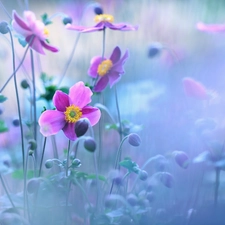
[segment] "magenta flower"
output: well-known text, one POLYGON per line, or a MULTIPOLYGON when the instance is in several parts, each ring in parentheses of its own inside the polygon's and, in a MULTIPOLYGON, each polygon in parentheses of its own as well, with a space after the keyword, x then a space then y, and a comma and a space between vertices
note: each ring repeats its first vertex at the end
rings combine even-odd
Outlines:
POLYGON ((196 26, 198 30, 208 32, 225 32, 225 24, 205 24, 201 22, 198 22, 196 26))
POLYGON ((121 59, 121 51, 119 47, 115 47, 109 59, 103 58, 99 56, 92 58, 91 63, 91 65, 88 71, 88 74, 92 77, 97 79, 97 82, 93 89, 96 92, 100 92, 105 89, 108 83, 109 83, 110 87, 111 87, 117 82, 120 80, 121 76, 124 72, 123 65, 127 59, 129 55, 127 50, 121 59))
POLYGON ((84 33, 98 31, 104 30, 106 27, 113 30, 128 31, 138 30, 138 26, 134 26, 123 23, 121 23, 113 24, 114 18, 112 15, 106 14, 95 15, 94 21, 97 23, 96 25, 92 27, 76 26, 69 24, 66 25, 66 28, 70 30, 75 30, 84 33))
POLYGON ((53 52, 58 52, 58 49, 48 44, 46 40, 47 40, 49 32, 42 21, 37 20, 34 13, 30 11, 24 11, 24 19, 20 18, 16 11, 13 11, 13 17, 12 26, 16 32, 24 37, 27 43, 31 42, 30 43, 30 47, 41 54, 45 54, 43 48, 53 52))
POLYGON ((101 114, 99 109, 94 107, 88 106, 91 101, 92 92, 89 88, 85 86, 83 82, 78 82, 70 88, 68 95, 61 91, 57 90, 53 97, 53 103, 57 110, 47 110, 42 113, 39 119, 40 131, 45 137, 57 134, 62 129, 67 138, 73 141, 77 139, 75 132, 75 125, 78 120, 82 118, 87 118, 92 126, 93 126, 99 121, 101 114))

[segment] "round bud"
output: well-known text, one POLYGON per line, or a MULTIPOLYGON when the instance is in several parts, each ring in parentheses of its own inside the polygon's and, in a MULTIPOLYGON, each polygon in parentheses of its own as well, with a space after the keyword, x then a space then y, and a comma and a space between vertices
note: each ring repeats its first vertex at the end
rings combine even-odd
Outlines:
POLYGON ((78 158, 74 158, 76 159, 73 159, 72 164, 73 167, 80 167, 81 166, 81 162, 78 158))
POLYGON ((101 6, 100 5, 96 5, 94 8, 94 10, 95 14, 99 15, 103 14, 103 10, 101 6))
POLYGON ((30 180, 29 180, 27 184, 27 190, 29 194, 30 194, 37 193, 35 192, 39 189, 40 183, 40 179, 38 178, 34 178, 30 180))
POLYGON ((116 203, 116 199, 114 198, 112 197, 114 196, 108 195, 105 197, 104 205, 105 203, 105 207, 110 208, 112 208, 116 203))
POLYGON ((35 140, 34 139, 30 139, 28 142, 30 146, 30 148, 28 149, 32 150, 36 150, 37 146, 37 144, 35 140))
POLYGON ((138 177, 139 175, 139 179, 145 181, 148 177, 148 173, 144 170, 139 170, 138 177))
POLYGON ((64 17, 62 21, 64 25, 68 24, 72 24, 72 18, 68 16, 64 17))
POLYGON ((173 152, 175 160, 178 165, 184 169, 187 169, 189 163, 189 159, 186 153, 182 151, 175 151, 173 152))
POLYGON ((138 201, 138 200, 137 196, 133 194, 129 194, 126 198, 128 203, 132 206, 133 206, 137 205, 138 201))
POLYGON ((154 201, 155 197, 153 192, 149 192, 146 197, 149 202, 150 203, 154 201))
POLYGON ((161 52, 162 48, 162 45, 159 43, 153 43, 149 46, 148 53, 148 57, 151 58, 158 56, 161 52))
POLYGON ((89 151, 90 152, 94 152, 96 149, 96 143, 94 139, 90 137, 87 137, 85 141, 84 140, 84 145, 85 149, 89 151))
POLYGON ((20 122, 18 118, 14 118, 16 119, 13 119, 12 124, 16 127, 20 126, 20 122))
POLYGON ((46 160, 45 165, 46 168, 49 169, 53 167, 53 162, 50 158, 49 160, 46 160))
POLYGON ((174 183, 173 177, 170 173, 166 172, 161 172, 160 175, 160 180, 166 187, 171 188, 173 185, 173 181, 174 183))
POLYGON ((132 146, 136 147, 140 145, 141 144, 141 140, 138 134, 134 133, 131 133, 128 137, 128 141, 132 146))
POLYGON ((6 21, 2 21, 0 24, 0 33, 5 34, 7 34, 9 32, 8 28, 9 30, 8 25, 8 23, 6 21))
POLYGON ((30 85, 29 84, 27 81, 27 79, 26 81, 25 79, 21 81, 21 86, 24 90, 25 89, 29 88, 30 85))
POLYGON ((87 119, 82 119, 78 120, 75 124, 75 132, 77 137, 80 137, 84 135, 87 131, 89 126, 89 121, 88 123, 87 119))

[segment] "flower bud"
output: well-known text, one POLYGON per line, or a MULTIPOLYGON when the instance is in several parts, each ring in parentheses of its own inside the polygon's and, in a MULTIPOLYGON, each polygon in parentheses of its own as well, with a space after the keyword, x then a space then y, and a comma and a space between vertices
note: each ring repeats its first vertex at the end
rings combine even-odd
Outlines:
POLYGON ((114 195, 108 195, 105 197, 105 201, 104 204, 105 202, 105 207, 110 208, 112 208, 116 203, 116 199, 112 196, 114 195))
POLYGON ((72 164, 73 167, 80 167, 81 166, 81 162, 78 158, 74 158, 76 159, 73 159, 72 164))
POLYGON ((160 180, 162 183, 163 184, 167 187, 170 188, 173 186, 173 178, 171 174, 167 172, 161 172, 160 175, 160 180))
POLYGON ((50 158, 49 160, 46 160, 45 165, 46 168, 49 169, 53 167, 53 162, 50 158))
POLYGON ((154 201, 155 197, 153 192, 149 192, 146 196, 146 197, 149 202, 150 203, 154 201))
POLYGON ((184 169, 187 169, 189 163, 189 159, 186 153, 182 151, 174 151, 173 153, 175 160, 178 165, 184 169))
POLYGON ((138 200, 137 196, 133 194, 129 194, 126 198, 128 203, 132 206, 134 206, 138 204, 138 200))
POLYGON ((68 16, 64 17, 62 21, 64 25, 71 24, 72 24, 72 18, 68 16))
POLYGON ((96 143, 94 139, 90 137, 87 137, 85 141, 84 140, 84 145, 85 149, 89 151, 90 152, 94 152, 96 149, 96 143))
POLYGON ((30 85, 29 84, 27 81, 27 79, 26 81, 25 79, 21 81, 21 86, 24 90, 25 89, 29 88, 30 85))
POLYGON ((132 146, 137 147, 141 144, 141 140, 138 134, 134 133, 131 133, 128 138, 128 141, 132 146))
POLYGON ((32 150, 36 150, 37 146, 37 144, 35 140, 34 139, 30 139, 28 142, 30 146, 30 148, 28 149, 32 150))
POLYGON ((101 6, 100 5, 96 5, 94 8, 94 10, 95 14, 99 15, 103 14, 103 10, 101 6))
POLYGON ((139 170, 138 177, 139 175, 139 179, 145 181, 148 177, 148 173, 144 170, 139 170))
POLYGON ((0 33, 5 34, 7 34, 9 32, 8 28, 9 30, 8 25, 8 23, 6 21, 2 21, 0 24, 0 33))
POLYGON ((16 119, 13 119, 12 124, 16 127, 20 126, 20 122, 18 118, 14 118, 16 119))
POLYGON ((81 137, 82 136, 87 132, 89 125, 89 121, 88 123, 87 119, 82 119, 78 120, 75 124, 75 132, 77 136, 77 137, 81 137))
POLYGON ((162 45, 159 43, 152 43, 149 47, 148 52, 148 56, 149 58, 153 58, 157 56, 161 53, 162 49, 162 45))
POLYGON ((38 178, 34 178, 30 180, 29 180, 27 184, 27 190, 29 194, 31 194, 36 193, 39 188, 40 184, 40 181, 42 181, 38 178))

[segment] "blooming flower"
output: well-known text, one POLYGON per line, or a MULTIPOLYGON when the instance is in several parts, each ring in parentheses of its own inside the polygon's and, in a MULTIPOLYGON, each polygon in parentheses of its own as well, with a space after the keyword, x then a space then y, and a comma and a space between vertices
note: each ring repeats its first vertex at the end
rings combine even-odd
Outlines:
POLYGON ((92 126, 96 124, 99 120, 101 114, 99 109, 94 107, 88 106, 91 101, 92 92, 89 88, 85 86, 83 82, 78 82, 70 88, 68 95, 61 91, 57 90, 53 97, 53 103, 57 110, 47 110, 42 113, 39 119, 40 131, 46 137, 57 133, 61 130, 63 130, 64 134, 71 140, 75 141, 77 137, 75 131, 75 125, 78 120, 82 118, 87 118, 92 126))
POLYGON ((70 30, 74 30, 82 32, 82 33, 91 32, 104 30, 106 27, 113 30, 127 31, 131 31, 139 29, 138 28, 137 26, 127 25, 129 24, 121 23, 113 24, 114 18, 112 15, 106 14, 95 15, 94 21, 97 23, 96 25, 92 27, 76 26, 69 24, 66 25, 66 28, 70 30))
POLYGON ((225 24, 205 24, 201 22, 198 22, 196 26, 198 30, 202 31, 211 32, 224 32, 225 30, 225 24))
POLYGON ((48 36, 49 32, 42 21, 37 20, 34 13, 30 11, 24 11, 24 19, 20 18, 16 11, 13 11, 13 17, 12 26, 16 32, 24 37, 27 43, 29 43, 30 47, 41 54, 45 54, 43 48, 53 52, 58 52, 58 49, 48 44, 46 40, 48 36))
POLYGON ((109 59, 103 58, 99 56, 92 58, 91 63, 91 65, 88 71, 89 75, 94 78, 98 78, 98 80, 96 84, 93 89, 96 92, 100 92, 107 86, 108 82, 111 88, 116 82, 118 82, 121 77, 121 74, 125 73, 124 72, 123 65, 127 59, 129 55, 127 50, 121 59, 121 51, 119 47, 115 47, 109 59))

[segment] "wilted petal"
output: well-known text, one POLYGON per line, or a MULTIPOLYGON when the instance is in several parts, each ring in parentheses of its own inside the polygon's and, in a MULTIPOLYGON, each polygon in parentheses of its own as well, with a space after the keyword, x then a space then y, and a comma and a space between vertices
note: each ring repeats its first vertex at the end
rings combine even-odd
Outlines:
POLYGON ((91 122, 89 123, 93 126, 97 123, 98 123, 99 120, 101 116, 101 113, 99 109, 94 107, 88 106, 87 106, 83 108, 82 111, 82 118, 86 118, 91 122))
POLYGON ((77 137, 75 131, 75 123, 66 123, 66 125, 62 128, 64 129, 62 129, 67 138, 73 141, 77 139, 77 137))
POLYGON ((55 105, 56 109, 62 112, 65 112, 67 106, 68 107, 70 105, 69 100, 69 96, 65 93, 59 90, 57 90, 54 95, 53 98, 53 104, 55 105))
MULTIPOLYGON (((99 64, 101 63, 102 59, 102 57, 98 56, 92 58, 90 67, 88 71, 88 75, 89 75, 94 78, 96 78, 98 75, 97 71, 98 69, 99 64)), ((104 61, 106 59, 104 58, 103 58, 104 61)))
POLYGON ((115 48, 112 53, 110 57, 110 59, 113 63, 114 64, 120 59, 121 55, 121 51, 119 47, 118 46, 116 47, 115 48))
POLYGON ((102 77, 101 77, 97 83, 93 90, 96 92, 100 92, 104 90, 106 87, 109 81, 109 79, 107 75, 106 75, 102 77))
POLYGON ((52 52, 58 52, 59 51, 58 48, 54 47, 55 46, 50 45, 46 42, 44 41, 40 41, 41 45, 46 49, 52 52))
POLYGON ((208 24, 208 25, 201 22, 198 22, 196 26, 198 30, 202 31, 211 32, 224 32, 225 30, 225 24, 208 24))
POLYGON ((42 113, 39 119, 40 131, 43 135, 47 137, 48 136, 53 135, 57 133, 64 127, 66 122, 65 121, 65 116, 63 112, 60 112, 56 110, 46 110, 46 111, 42 113))
POLYGON ((69 96, 71 100, 71 102, 70 103, 75 105, 82 109, 85 106, 91 102, 91 97, 93 93, 92 92, 89 87, 86 87, 83 82, 80 81, 71 87, 69 92, 69 96))

